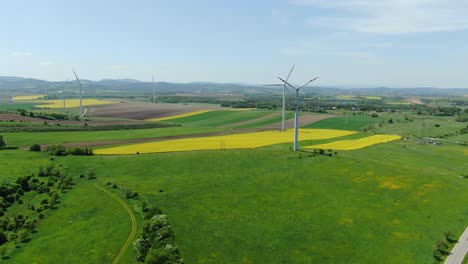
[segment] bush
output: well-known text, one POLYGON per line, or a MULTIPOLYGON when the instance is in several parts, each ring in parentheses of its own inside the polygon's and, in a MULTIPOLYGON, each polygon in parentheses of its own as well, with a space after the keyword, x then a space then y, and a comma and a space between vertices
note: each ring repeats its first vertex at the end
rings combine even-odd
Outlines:
POLYGON ((91 168, 87 170, 86 173, 86 178, 89 180, 96 179, 96 174, 94 170, 94 169, 91 168))
POLYGON ((3 136, 0 135, 0 150, 5 149, 6 145, 5 140, 4 142, 3 136))
POLYGON ((376 118, 379 117, 377 113, 372 113, 371 116, 372 117, 376 118))
POLYGON ((85 147, 86 148, 74 147, 66 147, 62 145, 52 145, 48 147, 47 146, 46 152, 48 152, 52 155, 57 156, 78 155, 93 155, 93 153, 92 149, 85 147))
POLYGON ((34 144, 30 146, 30 151, 41 151, 41 146, 38 144, 34 144))

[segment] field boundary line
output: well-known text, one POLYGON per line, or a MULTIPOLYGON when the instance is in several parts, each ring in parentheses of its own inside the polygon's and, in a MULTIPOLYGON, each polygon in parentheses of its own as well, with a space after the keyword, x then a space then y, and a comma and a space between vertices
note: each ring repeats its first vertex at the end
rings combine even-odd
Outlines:
POLYGON ((120 259, 123 255, 127 249, 128 247, 134 239, 137 231, 137 224, 136 217, 132 210, 131 209, 123 200, 104 188, 95 183, 95 187, 96 187, 104 192, 120 203, 122 206, 127 212, 128 213, 132 223, 132 229, 130 234, 128 238, 118 254, 113 261, 112 264, 114 264, 118 263, 120 259))

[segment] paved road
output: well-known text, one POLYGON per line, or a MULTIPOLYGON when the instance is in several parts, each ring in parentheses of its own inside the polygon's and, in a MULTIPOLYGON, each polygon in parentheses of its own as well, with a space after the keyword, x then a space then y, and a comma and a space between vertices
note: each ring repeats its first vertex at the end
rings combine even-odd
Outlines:
POLYGON ((468 253, 468 226, 452 250, 450 254, 447 258, 445 262, 445 264, 462 264, 464 258, 468 253))

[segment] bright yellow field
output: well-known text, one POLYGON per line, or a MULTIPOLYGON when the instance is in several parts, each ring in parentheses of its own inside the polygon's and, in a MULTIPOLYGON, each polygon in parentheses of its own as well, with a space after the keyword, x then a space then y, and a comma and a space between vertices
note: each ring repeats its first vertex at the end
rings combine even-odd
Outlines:
POLYGON ((304 147, 311 149, 323 149, 344 150, 352 150, 364 148, 373 145, 382 143, 386 143, 392 141, 400 139, 401 137, 397 135, 375 135, 373 136, 367 137, 359 139, 353 140, 347 140, 337 141, 329 143, 310 146, 304 147))
POLYGON ((337 98, 335 99, 354 99, 357 97, 353 95, 339 95, 335 97, 337 98))
MULTIPOLYGON (((42 103, 44 104, 38 105, 34 106, 40 108, 63 108, 63 100, 39 100, 34 102, 42 103)), ((118 102, 109 101, 94 99, 83 99, 82 101, 82 105, 85 106, 103 105, 108 104, 114 104, 118 102)), ((65 104, 66 108, 70 108, 79 107, 80 105, 80 100, 78 99, 67 99, 65 100, 65 104)))
POLYGON ((163 121, 180 118, 192 116, 196 115, 201 114, 212 111, 213 110, 197 110, 199 111, 195 111, 182 114, 170 116, 163 117, 157 118, 147 119, 144 121, 163 121))
MULTIPOLYGON (((156 142, 136 144, 131 145, 94 150, 94 154, 127 154, 146 153, 169 152, 183 151, 202 150, 229 149, 245 149, 261 147, 275 144, 293 142, 293 129, 284 132, 274 131, 269 131, 209 137, 180 139, 156 142)), ((299 140, 314 140, 334 138, 353 134, 358 132, 353 131, 322 129, 299 129, 299 140)))
POLYGON ((364 96, 365 99, 374 100, 380 100, 383 98, 379 96, 364 96))
POLYGON ((39 99, 44 97, 44 95, 25 95, 23 96, 15 96, 11 99, 14 101, 21 101, 34 100, 39 99))

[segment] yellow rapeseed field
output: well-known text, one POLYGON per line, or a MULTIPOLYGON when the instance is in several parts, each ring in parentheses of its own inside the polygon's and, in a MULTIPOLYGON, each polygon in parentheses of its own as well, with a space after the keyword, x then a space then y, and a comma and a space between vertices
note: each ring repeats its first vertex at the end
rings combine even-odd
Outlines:
MULTIPOLYGON (((169 152, 183 151, 202 150, 229 149, 245 149, 261 147, 275 144, 293 142, 293 129, 284 132, 274 131, 268 131, 229 135, 208 137, 180 139, 156 142, 136 144, 109 148, 99 149, 94 150, 94 154, 127 154, 146 153, 169 152)), ((299 140, 314 140, 334 138, 353 134, 358 132, 352 131, 325 129, 299 129, 299 140)))
MULTIPOLYGON (((37 105, 34 107, 43 108, 63 108, 64 104, 63 105, 63 100, 40 100, 36 101, 33 102, 37 102, 42 104, 41 105, 37 105)), ((118 102, 109 101, 94 99, 83 99, 82 101, 82 105, 85 106, 103 105, 108 104, 114 104, 118 102)), ((66 108, 70 108, 79 107, 80 105, 80 100, 78 99, 67 99, 66 98, 65 103, 66 108)))
POLYGON ((44 95, 24 95, 22 96, 15 96, 11 99, 14 101, 23 101, 34 100, 39 99, 44 97, 44 95))
POLYGON ((364 148, 373 145, 381 143, 385 143, 396 140, 400 139, 401 137, 397 135, 375 135, 363 138, 354 140, 347 140, 337 141, 329 143, 310 146, 304 147, 311 149, 323 149, 344 150, 352 150, 364 148))
POLYGON ((156 122, 159 121, 163 121, 175 119, 180 118, 192 116, 196 115, 201 114, 212 111, 213 110, 197 110, 199 111, 194 111, 182 114, 170 116, 163 117, 157 118, 147 119, 144 121, 152 121, 156 122))

